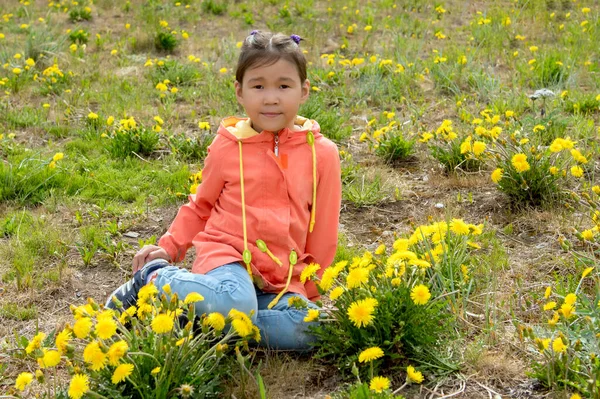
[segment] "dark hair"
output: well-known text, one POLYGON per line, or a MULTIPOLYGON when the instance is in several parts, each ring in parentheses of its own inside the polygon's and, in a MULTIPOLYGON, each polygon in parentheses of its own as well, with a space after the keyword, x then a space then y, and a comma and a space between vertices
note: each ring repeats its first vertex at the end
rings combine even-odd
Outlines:
POLYGON ((266 66, 271 65, 282 59, 290 62, 295 65, 298 71, 301 83, 307 79, 306 67, 307 63, 303 53, 298 44, 299 37, 295 35, 289 36, 280 33, 274 34, 270 32, 254 31, 244 40, 238 62, 236 72, 236 80, 241 84, 246 71, 253 67, 266 66))

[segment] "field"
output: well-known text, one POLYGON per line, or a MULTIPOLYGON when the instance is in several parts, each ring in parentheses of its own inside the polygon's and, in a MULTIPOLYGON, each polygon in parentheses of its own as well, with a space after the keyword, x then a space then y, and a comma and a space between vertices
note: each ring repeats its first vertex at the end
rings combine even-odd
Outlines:
MULTIPOLYGON (((0 354, 0 397, 78 397, 71 375, 90 372, 88 391, 83 397, 186 397, 285 398, 498 398, 600 398, 600 270, 600 187, 598 183, 600 131, 600 4, 590 0, 438 1, 415 0, 329 1, 126 0, 4 0, 0 7, 0 354), (194 342, 211 356, 203 382, 185 380, 186 368, 174 373, 172 388, 144 396, 136 384, 151 374, 157 382, 161 371, 141 363, 118 386, 105 364, 93 371, 77 366, 75 353, 87 341, 73 338, 68 350, 55 340, 60 330, 72 336, 73 320, 91 314, 99 327, 102 322, 97 306, 116 287, 130 278, 133 253, 162 235, 189 193, 200 184, 203 159, 223 116, 244 114, 234 95, 235 68, 240 45, 252 29, 298 34, 309 64, 310 97, 299 114, 319 121, 323 133, 338 145, 342 162, 343 199, 335 271, 320 280, 326 312, 315 356, 259 351, 229 340, 229 348, 203 338, 194 342), (374 317, 358 320, 351 312, 359 307, 374 317), (60 364, 50 366, 51 352, 60 355, 60 364)), ((219 330, 213 320, 202 325, 206 331, 219 330)), ((191 252, 181 266, 191 266, 191 252)))

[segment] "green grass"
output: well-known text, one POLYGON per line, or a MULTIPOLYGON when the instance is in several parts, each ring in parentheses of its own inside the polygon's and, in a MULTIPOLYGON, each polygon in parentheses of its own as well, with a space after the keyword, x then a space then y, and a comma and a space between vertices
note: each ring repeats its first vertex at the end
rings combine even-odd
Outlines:
MULTIPOLYGON (((235 2, 222 0, 132 1, 101 0, 56 8, 34 2, 6 6, 0 24, 0 107, 0 279, 11 291, 30 292, 36 304, 39 287, 68 285, 65 270, 73 266, 85 272, 91 267, 115 269, 132 249, 120 235, 137 222, 142 231, 154 223, 145 217, 153 211, 176 208, 186 201, 190 174, 201 170, 206 148, 222 117, 244 114, 234 95, 234 72, 239 50, 237 46, 254 28, 300 34, 309 64, 310 96, 298 113, 318 121, 323 134, 344 149, 342 170, 344 205, 363 207, 375 205, 384 210, 376 221, 354 221, 357 226, 370 222, 371 240, 392 240, 375 231, 401 229, 439 215, 434 205, 457 197, 458 188, 447 178, 426 145, 412 139, 436 129, 444 119, 452 120, 461 140, 474 132, 472 122, 486 108, 493 116, 515 111, 515 124, 500 124, 505 138, 515 133, 532 139, 540 152, 556 138, 570 136, 587 159, 585 180, 573 180, 564 188, 581 194, 598 182, 595 167, 599 159, 600 87, 597 45, 600 40, 599 8, 596 3, 553 0, 518 2, 506 0, 471 3, 454 0, 434 3, 422 0, 364 2, 352 0, 290 2, 283 0, 235 2), (150 130, 157 115, 165 121, 157 142, 134 154, 119 144, 110 150, 108 137, 120 120, 131 117, 150 130), (386 124, 394 120, 403 136, 378 146, 358 141, 363 132, 373 133, 367 122, 385 111, 396 113, 386 124), (415 155, 414 166, 391 162, 395 186, 402 188, 402 198, 395 198, 411 212, 397 221, 385 175, 368 174, 399 153, 415 155), (527 97, 544 86, 557 95, 534 101, 527 97), (166 80, 177 91, 162 98, 155 85, 166 80), (209 121, 212 133, 198 131, 199 121, 209 121), (535 137, 531 129, 540 123, 547 128, 535 137), (86 118, 90 111, 100 116, 93 124, 86 118), (64 158, 49 166, 56 153, 64 153, 64 158), (46 69, 56 64, 61 70, 53 75, 46 69), (26 70, 26 59, 33 58, 35 65, 26 70), (79 46, 75 53, 68 48, 73 41, 79 46), (335 55, 331 65, 322 54, 335 55), (161 20, 168 22, 169 28, 159 28, 161 20)), ((542 252, 558 257, 559 245, 528 249, 516 263, 508 246, 523 239, 516 234, 484 236, 478 266, 473 268, 475 313, 485 315, 486 321, 474 327, 463 324, 461 333, 477 342, 472 357, 499 350, 497 335, 507 335, 500 327, 529 312, 540 296, 515 300, 503 298, 499 291, 526 291, 546 278, 527 275, 521 267, 542 252), (485 300, 478 296, 488 291, 496 293, 485 300)), ((490 158, 457 168, 476 178, 485 176, 473 189, 475 200, 461 202, 455 210, 489 220, 491 229, 518 229, 509 210, 499 210, 504 200, 487 178, 496 163, 490 158), (478 190, 495 194, 478 201, 478 190)), ((0 317, 16 322, 37 319, 37 306, 0 300, 0 317)), ((336 259, 350 259, 362 252, 362 245, 341 234, 336 259)), ((451 172, 464 160, 457 144, 449 154, 436 154, 451 172)), ((583 247, 568 228, 548 225, 549 243, 562 236, 583 247)), ((571 268, 566 268, 563 293, 577 285, 571 268)), ((560 218, 574 218, 565 209, 560 218)))

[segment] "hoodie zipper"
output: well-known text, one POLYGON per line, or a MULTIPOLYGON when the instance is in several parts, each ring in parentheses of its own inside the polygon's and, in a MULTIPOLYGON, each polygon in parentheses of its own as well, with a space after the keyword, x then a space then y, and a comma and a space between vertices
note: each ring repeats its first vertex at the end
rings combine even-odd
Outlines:
POLYGON ((274 153, 277 158, 279 155, 279 138, 278 133, 275 133, 274 136, 274 153))

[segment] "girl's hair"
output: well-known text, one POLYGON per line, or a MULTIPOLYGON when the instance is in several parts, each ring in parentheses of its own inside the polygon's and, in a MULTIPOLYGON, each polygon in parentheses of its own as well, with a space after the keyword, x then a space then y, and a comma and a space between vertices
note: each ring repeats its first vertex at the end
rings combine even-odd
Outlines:
POLYGON ((254 67, 267 66, 271 65, 282 59, 290 62, 295 65, 298 71, 301 83, 303 83, 307 78, 306 66, 307 62, 302 51, 297 43, 300 40, 298 36, 286 36, 280 33, 274 34, 270 32, 254 31, 244 40, 238 61, 236 73, 236 80, 241 83, 247 70, 254 67))

